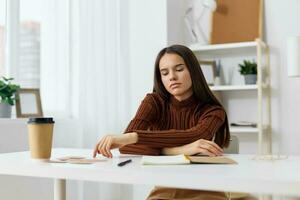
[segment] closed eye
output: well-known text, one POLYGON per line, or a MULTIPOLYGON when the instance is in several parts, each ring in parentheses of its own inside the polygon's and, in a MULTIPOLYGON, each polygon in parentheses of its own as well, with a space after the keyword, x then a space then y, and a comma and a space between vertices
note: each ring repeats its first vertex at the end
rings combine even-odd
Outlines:
POLYGON ((183 71, 185 67, 184 65, 177 65, 175 69, 177 71, 183 71))
POLYGON ((183 71, 185 69, 182 67, 178 68, 176 68, 176 71, 183 71))
MULTIPOLYGON (((173 70, 179 72, 184 71, 185 67, 185 65, 183 64, 178 64, 174 66, 173 66, 171 70, 173 70)), ((160 71, 161 76, 167 76, 169 74, 169 70, 166 68, 162 68, 160 71)))
POLYGON ((168 71, 166 70, 161 70, 160 72, 162 76, 164 76, 168 75, 168 71))

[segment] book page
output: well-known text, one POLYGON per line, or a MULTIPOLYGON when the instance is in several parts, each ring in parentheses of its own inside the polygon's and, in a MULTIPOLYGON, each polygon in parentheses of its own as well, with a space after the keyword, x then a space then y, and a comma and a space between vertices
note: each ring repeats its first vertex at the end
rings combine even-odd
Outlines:
POLYGON ((141 162, 142 165, 165 165, 188 164, 190 163, 190 161, 185 155, 181 154, 182 155, 168 156, 143 156, 141 162))

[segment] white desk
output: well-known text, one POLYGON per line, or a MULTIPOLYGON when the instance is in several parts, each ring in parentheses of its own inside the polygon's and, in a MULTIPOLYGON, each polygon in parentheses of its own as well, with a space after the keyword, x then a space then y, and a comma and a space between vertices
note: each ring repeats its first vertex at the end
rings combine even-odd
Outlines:
MULTIPOLYGON (((123 167, 118 167, 117 163, 129 157, 118 157, 94 164, 90 165, 82 164, 68 164, 40 163, 32 162, 29 158, 29 152, 20 152, 18 153, 12 153, 0 154, 0 174, 9 175, 38 177, 51 178, 55 179, 55 199, 65 199, 65 180, 69 179, 78 180, 131 184, 146 184, 166 186, 170 187, 224 191, 233 191, 274 194, 300 196, 300 156, 294 157, 290 156, 287 160, 267 161, 262 161, 252 160, 253 156, 249 155, 230 155, 240 164, 234 165, 211 165, 207 164, 166 166, 142 166, 139 164, 141 157, 137 156, 132 157, 133 162, 123 167)), ((79 155, 91 157, 92 150, 82 149, 54 149, 52 153, 53 158, 70 155, 79 155)))

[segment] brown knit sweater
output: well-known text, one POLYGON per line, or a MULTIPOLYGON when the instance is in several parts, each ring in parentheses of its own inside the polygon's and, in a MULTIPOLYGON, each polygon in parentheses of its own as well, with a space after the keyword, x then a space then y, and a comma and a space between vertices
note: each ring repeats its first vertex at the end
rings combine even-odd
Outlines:
POLYGON ((123 146, 120 150, 121 153, 131 154, 154 155, 158 155, 161 153, 161 149, 165 147, 173 147, 180 146, 191 143, 199 139, 203 139, 212 140, 215 134, 225 121, 225 112, 223 108, 219 106, 204 104, 200 102, 193 96, 192 96, 185 100, 179 101, 172 96, 168 102, 164 100, 156 93, 147 94, 147 95, 141 104, 135 116, 126 129, 125 133, 132 132, 138 132, 138 142, 134 144, 123 146))

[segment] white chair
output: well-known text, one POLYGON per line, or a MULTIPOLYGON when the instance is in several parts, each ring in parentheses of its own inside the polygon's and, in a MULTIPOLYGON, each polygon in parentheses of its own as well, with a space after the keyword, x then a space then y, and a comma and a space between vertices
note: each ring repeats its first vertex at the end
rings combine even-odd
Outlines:
POLYGON ((239 152, 239 140, 237 136, 233 135, 231 135, 230 139, 230 143, 228 147, 224 149, 224 153, 231 154, 238 154, 239 152))

